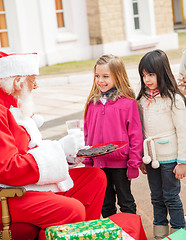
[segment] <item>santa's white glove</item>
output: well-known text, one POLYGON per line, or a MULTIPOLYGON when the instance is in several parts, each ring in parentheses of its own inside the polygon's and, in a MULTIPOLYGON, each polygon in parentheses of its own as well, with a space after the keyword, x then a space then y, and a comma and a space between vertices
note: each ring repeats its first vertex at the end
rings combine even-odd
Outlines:
POLYGON ((73 134, 68 135, 60 139, 59 142, 61 145, 63 149, 66 156, 67 157, 75 157, 78 151, 85 146, 84 137, 84 135, 82 131, 79 131, 73 134))

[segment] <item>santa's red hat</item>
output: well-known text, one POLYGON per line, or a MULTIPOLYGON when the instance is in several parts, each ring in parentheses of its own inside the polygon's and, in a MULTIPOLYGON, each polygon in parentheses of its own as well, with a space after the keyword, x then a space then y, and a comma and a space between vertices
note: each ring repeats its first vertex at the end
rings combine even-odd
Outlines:
POLYGON ((38 75, 39 73, 39 58, 37 54, 37 53, 16 54, 15 53, 9 54, 2 52, 0 52, 0 78, 4 78, 13 76, 17 76, 38 75))

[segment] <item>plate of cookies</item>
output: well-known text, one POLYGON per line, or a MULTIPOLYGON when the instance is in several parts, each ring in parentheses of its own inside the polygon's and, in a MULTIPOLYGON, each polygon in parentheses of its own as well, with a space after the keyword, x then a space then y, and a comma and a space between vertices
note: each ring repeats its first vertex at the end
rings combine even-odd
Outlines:
POLYGON ((123 141, 113 141, 115 142, 110 142, 99 144, 94 145, 89 147, 90 146, 86 146, 85 148, 79 150, 76 156, 77 158, 86 157, 94 157, 102 155, 108 154, 121 148, 127 145, 127 142, 123 141))

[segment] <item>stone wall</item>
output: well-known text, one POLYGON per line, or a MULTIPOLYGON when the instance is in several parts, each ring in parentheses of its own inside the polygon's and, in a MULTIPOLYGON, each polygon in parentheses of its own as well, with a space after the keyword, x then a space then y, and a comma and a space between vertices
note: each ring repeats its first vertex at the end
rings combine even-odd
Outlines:
POLYGON ((91 45, 108 43, 110 42, 121 41, 125 39, 124 29, 124 25, 123 10, 122 0, 86 0, 87 4, 87 10, 89 29, 90 41, 91 45))
POLYGON ((172 4, 172 0, 154 0, 154 11, 155 15, 156 33, 158 35, 163 34, 172 33, 174 29, 173 22, 172 4))

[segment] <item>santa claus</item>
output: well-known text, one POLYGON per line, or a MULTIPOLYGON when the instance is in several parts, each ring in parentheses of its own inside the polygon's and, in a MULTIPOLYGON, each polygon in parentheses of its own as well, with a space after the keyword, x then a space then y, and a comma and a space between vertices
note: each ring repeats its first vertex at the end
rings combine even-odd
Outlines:
POLYGON ((25 196, 20 198, 16 197, 9 199, 9 205, 12 222, 22 222, 34 224, 42 229, 40 233, 40 239, 45 239, 44 231, 46 227, 87 220, 92 220, 100 217, 106 186, 106 181, 104 173, 100 169, 87 167, 69 169, 68 160, 70 155, 75 155, 84 144, 83 133, 68 135, 58 141, 43 140, 40 132, 38 128, 42 124, 41 118, 33 114, 32 90, 37 88, 36 75, 39 75, 39 63, 37 53, 25 54, 7 54, 0 51, 0 187, 15 186, 24 186, 27 191, 25 196))

